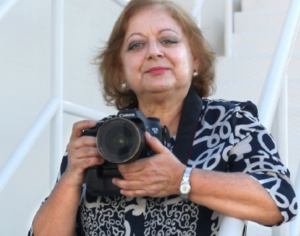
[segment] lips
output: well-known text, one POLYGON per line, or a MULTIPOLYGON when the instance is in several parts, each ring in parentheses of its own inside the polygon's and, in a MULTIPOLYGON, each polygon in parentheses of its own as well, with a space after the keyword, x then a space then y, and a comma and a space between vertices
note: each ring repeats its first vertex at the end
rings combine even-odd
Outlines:
POLYGON ((151 68, 145 72, 147 73, 155 75, 159 75, 162 74, 168 70, 168 68, 162 67, 155 67, 151 68))

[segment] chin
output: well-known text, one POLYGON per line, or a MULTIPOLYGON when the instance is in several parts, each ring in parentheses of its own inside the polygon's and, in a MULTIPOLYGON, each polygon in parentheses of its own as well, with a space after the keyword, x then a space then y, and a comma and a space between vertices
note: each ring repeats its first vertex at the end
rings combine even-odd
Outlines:
POLYGON ((171 92, 173 90, 172 88, 164 87, 160 86, 162 87, 156 88, 147 88, 147 93, 158 94, 167 92, 171 92))

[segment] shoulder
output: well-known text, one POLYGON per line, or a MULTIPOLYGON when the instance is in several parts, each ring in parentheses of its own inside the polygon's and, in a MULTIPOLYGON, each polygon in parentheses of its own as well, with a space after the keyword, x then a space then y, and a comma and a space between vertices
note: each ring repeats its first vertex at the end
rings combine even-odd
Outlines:
POLYGON ((214 132, 218 132, 223 133, 227 131, 233 132, 236 139, 243 139, 252 132, 265 129, 259 121, 258 116, 258 111, 256 106, 252 102, 248 101, 242 102, 236 101, 216 100, 212 100, 204 98, 202 99, 203 103, 202 112, 199 121, 201 123, 200 128, 202 130, 213 130, 214 132))
POLYGON ((202 98, 203 104, 203 108, 204 113, 210 112, 214 110, 221 112, 231 113, 240 112, 248 112, 252 114, 252 116, 258 118, 258 110, 255 104, 254 104, 250 101, 241 101, 243 102, 237 101, 231 101, 218 99, 216 100, 211 100, 206 98, 202 98))
POLYGON ((252 121, 253 122, 258 122, 259 118, 258 117, 258 110, 255 104, 254 104, 250 101, 238 102, 240 101, 234 101, 220 100, 222 99, 216 100, 211 100, 203 97, 202 102, 203 100, 202 114, 204 119, 209 122, 210 120, 210 123, 214 121, 216 122, 218 121, 222 121, 230 119, 234 119, 235 121, 243 119, 247 119, 252 121))

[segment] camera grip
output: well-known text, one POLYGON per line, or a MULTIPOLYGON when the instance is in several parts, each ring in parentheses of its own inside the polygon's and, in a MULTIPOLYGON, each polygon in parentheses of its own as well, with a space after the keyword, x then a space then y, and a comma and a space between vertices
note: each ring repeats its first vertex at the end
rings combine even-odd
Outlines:
POLYGON ((91 167, 86 169, 86 181, 87 193, 88 193, 93 196, 110 196, 121 195, 120 192, 120 188, 119 188, 112 183, 112 179, 115 178, 123 178, 118 170, 117 165, 108 163, 110 164, 105 163, 104 165, 96 166, 91 167))

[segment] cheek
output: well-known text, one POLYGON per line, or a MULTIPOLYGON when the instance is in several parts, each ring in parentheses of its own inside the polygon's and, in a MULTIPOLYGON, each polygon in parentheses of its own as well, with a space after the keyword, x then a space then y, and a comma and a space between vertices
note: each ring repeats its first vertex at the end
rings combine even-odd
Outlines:
POLYGON ((139 55, 134 55, 136 56, 127 56, 124 60, 124 71, 127 71, 128 73, 132 73, 137 71, 140 70, 141 64, 142 66, 143 57, 139 55))
POLYGON ((180 64, 185 66, 188 67, 193 67, 193 56, 190 50, 185 46, 183 46, 177 49, 175 53, 175 57, 174 57, 180 64))
POLYGON ((193 67, 194 67, 193 63, 193 59, 189 53, 185 52, 181 52, 181 53, 177 55, 177 66, 176 66, 178 73, 179 73, 186 76, 192 76, 193 72, 193 67))
POLYGON ((138 80, 140 80, 141 72, 141 65, 140 61, 142 60, 136 60, 136 58, 127 58, 127 59, 126 63, 123 64, 124 78, 130 88, 132 88, 134 84, 138 83, 138 80))

